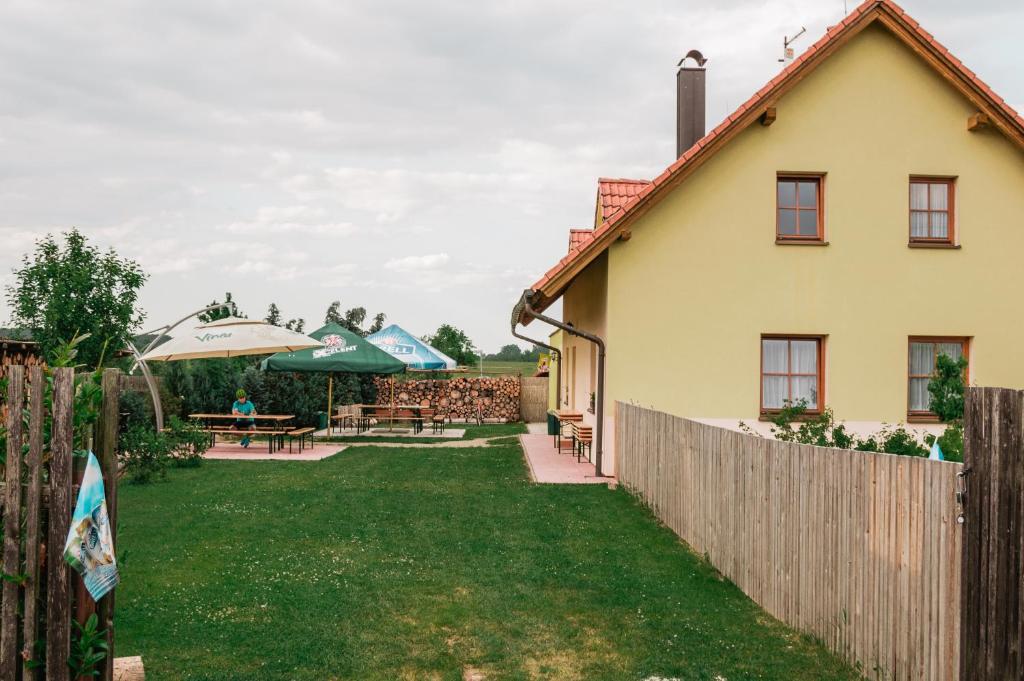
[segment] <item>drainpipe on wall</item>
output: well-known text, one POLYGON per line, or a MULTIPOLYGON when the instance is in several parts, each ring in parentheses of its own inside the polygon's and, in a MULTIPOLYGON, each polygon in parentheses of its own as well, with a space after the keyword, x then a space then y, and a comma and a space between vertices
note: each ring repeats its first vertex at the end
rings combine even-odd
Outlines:
MULTIPOLYGON (((546 343, 534 340, 521 334, 516 331, 516 320, 513 320, 511 334, 517 338, 532 343, 537 346, 547 349, 551 352, 553 361, 557 363, 558 369, 556 373, 556 407, 561 398, 561 351, 557 348, 546 343)), ((550 370, 551 363, 549 363, 549 376, 550 370)))
POLYGON ((604 477, 602 468, 603 450, 603 429, 604 421, 603 416, 604 398, 605 342, 599 337, 547 316, 533 309, 530 302, 535 292, 531 290, 526 290, 513 310, 513 327, 524 314, 556 327, 570 334, 584 339, 595 344, 598 351, 595 440, 594 444, 595 454, 595 471, 597 476, 604 477))

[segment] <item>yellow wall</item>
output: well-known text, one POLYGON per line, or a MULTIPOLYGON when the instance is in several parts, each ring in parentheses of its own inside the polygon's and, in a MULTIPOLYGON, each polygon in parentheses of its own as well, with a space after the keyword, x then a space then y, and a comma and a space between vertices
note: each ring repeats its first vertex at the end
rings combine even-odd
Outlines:
MULTIPOLYGON (((602 255, 589 265, 564 294, 562 321, 573 324, 576 328, 603 338, 606 334, 607 282, 608 259, 606 255, 602 255)), ((594 344, 580 337, 565 333, 562 338, 564 371, 563 376, 563 408, 584 413, 585 422, 593 424, 595 416, 587 412, 590 404, 590 392, 596 392, 596 349, 594 344), (568 391, 568 402, 564 401, 568 391)))
MULTIPOLYGON (((555 354, 549 353, 550 357, 549 364, 548 397, 548 409, 553 410, 558 408, 558 398, 557 394, 558 382, 558 372, 562 372, 561 361, 555 361, 555 354)), ((557 330, 549 335, 548 344, 553 347, 561 349, 562 345, 562 330, 557 330)))
POLYGON ((607 253, 607 285, 575 284, 566 295, 567 320, 575 313, 605 328, 603 317, 576 300, 587 290, 607 291, 608 400, 628 400, 689 417, 756 419, 759 407, 760 337, 761 333, 826 334, 825 400, 842 420, 898 422, 906 418, 907 338, 912 335, 971 335, 971 382, 1024 388, 1024 316, 1020 315, 1021 255, 1024 249, 1024 154, 996 132, 968 133, 965 122, 974 109, 923 62, 882 28, 875 26, 852 39, 777 104, 778 119, 770 128, 753 124, 634 225, 632 240, 616 243, 607 253), (778 171, 824 171, 826 247, 775 245, 775 179, 778 171), (908 179, 913 173, 957 176, 956 205, 960 250, 908 249, 908 179))

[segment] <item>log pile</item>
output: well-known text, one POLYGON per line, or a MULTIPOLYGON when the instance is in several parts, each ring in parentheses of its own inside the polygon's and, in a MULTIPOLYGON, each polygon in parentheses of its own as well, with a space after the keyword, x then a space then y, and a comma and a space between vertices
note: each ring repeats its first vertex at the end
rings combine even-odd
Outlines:
POLYGON ((28 367, 36 365, 45 365, 38 353, 38 347, 35 343, 4 339, 0 339, 0 378, 6 375, 6 367, 12 365, 22 365, 28 367))
MULTIPOLYGON (((479 418, 488 422, 512 422, 520 420, 520 380, 518 376, 497 376, 493 377, 462 377, 447 379, 395 381, 395 404, 417 404, 424 407, 432 407, 440 414, 448 417, 454 422, 474 422, 479 418)), ((389 405, 391 400, 391 378, 375 377, 379 405, 389 405)))

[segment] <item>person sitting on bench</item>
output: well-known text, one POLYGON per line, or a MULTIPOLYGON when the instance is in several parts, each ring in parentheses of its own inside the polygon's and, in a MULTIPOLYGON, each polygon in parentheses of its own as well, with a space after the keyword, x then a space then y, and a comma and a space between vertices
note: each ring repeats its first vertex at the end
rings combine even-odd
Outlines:
POLYGON ((246 431, 247 433, 242 439, 240 443, 243 448, 248 448, 251 438, 248 432, 255 430, 255 422, 254 417, 257 412, 254 404, 248 400, 246 392, 241 388, 236 391, 236 400, 233 404, 232 409, 232 413, 236 418, 233 427, 237 430, 246 431))

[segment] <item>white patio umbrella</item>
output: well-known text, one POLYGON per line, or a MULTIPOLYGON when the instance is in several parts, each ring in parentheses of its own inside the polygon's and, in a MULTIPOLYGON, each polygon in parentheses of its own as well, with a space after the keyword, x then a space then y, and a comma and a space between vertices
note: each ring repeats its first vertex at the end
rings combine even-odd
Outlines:
POLYGON ((315 347, 322 347, 322 343, 306 335, 261 321, 231 317, 227 317, 194 328, 186 332, 176 334, 169 340, 151 349, 141 357, 141 362, 156 361, 172 361, 205 358, 217 358, 290 352, 315 347))

